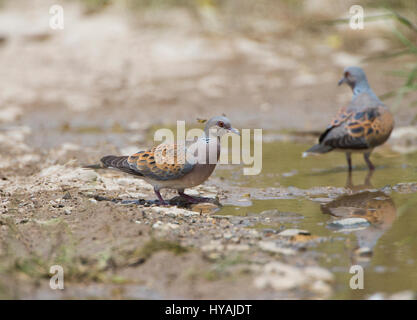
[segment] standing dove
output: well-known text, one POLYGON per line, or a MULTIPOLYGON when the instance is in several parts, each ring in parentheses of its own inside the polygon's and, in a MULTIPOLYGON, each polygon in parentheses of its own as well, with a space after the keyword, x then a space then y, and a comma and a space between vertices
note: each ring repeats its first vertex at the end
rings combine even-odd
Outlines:
POLYGON ((144 180, 153 186, 155 192, 161 204, 166 205, 159 191, 165 188, 172 189, 176 189, 181 196, 191 202, 197 202, 200 200, 184 194, 184 189, 193 187, 202 184, 211 175, 215 168, 220 156, 220 137, 225 134, 230 133, 234 133, 240 135, 239 131, 231 126, 229 119, 223 116, 218 116, 210 119, 206 123, 203 136, 187 147, 174 144, 161 144, 149 150, 138 152, 130 156, 115 156, 111 155, 103 157, 100 165, 92 165, 84 167, 90 169, 100 169, 107 168, 116 169, 136 176, 144 180))
POLYGON ((386 106, 382 103, 369 86, 365 73, 361 68, 352 66, 345 68, 343 78, 339 81, 339 85, 345 83, 349 85, 353 91, 353 97, 349 105, 340 109, 340 111, 327 128, 319 137, 319 142, 304 153, 303 158, 309 154, 317 154, 326 153, 334 150, 345 152, 349 170, 352 170, 351 152, 356 152, 363 153, 365 161, 370 171, 376 169, 369 158, 374 148, 381 145, 387 141, 394 127, 394 120, 392 115, 386 106))

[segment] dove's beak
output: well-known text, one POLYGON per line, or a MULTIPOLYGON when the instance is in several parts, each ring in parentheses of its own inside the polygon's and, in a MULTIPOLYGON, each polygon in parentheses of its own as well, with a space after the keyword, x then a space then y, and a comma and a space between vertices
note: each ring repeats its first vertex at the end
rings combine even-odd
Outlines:
POLYGON ((338 85, 339 86, 346 82, 347 81, 346 77, 343 77, 343 78, 339 80, 338 85))
POLYGON ((236 135, 240 136, 240 133, 238 129, 232 127, 227 130, 231 133, 237 134, 236 135))

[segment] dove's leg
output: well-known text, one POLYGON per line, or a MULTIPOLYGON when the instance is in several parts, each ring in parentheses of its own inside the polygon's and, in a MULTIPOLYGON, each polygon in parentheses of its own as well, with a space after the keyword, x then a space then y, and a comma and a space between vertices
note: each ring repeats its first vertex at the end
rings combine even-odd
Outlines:
POLYGON ((369 157, 371 153, 369 152, 365 153, 364 154, 364 159, 367 164, 370 171, 372 171, 376 168, 375 167, 371 161, 370 161, 369 157))
POLYGON ((167 204, 162 197, 159 190, 160 189, 154 188, 154 191, 158 198, 162 206, 163 205, 167 205, 167 204))
POLYGON ((352 165, 351 154, 350 152, 346 152, 346 158, 348 165, 348 169, 350 173, 352 170, 352 165))

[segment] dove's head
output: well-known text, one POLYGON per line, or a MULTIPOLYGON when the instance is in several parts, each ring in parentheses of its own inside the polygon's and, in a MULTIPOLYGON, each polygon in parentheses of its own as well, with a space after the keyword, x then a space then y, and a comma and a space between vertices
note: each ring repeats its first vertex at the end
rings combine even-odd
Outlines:
POLYGON ((207 137, 211 134, 220 137, 228 133, 234 133, 238 135, 240 135, 240 131, 232 127, 230 121, 227 117, 223 116, 217 116, 208 120, 206 123, 204 131, 207 137))
POLYGON ((369 88, 369 86, 366 75, 362 68, 353 66, 351 66, 344 69, 343 77, 338 83, 338 85, 342 85, 344 83, 348 84, 352 89, 355 94, 355 89, 362 91, 369 88))

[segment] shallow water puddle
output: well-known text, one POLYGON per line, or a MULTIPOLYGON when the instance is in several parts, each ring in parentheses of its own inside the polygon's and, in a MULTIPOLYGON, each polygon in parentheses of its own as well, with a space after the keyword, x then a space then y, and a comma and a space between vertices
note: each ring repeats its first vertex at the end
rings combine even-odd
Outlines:
MULTIPOLYGON (((263 143, 263 165, 261 174, 252 176, 244 176, 242 170, 223 170, 219 166, 217 174, 240 186, 261 188, 282 186, 287 187, 293 186, 304 189, 329 186, 338 187, 345 187, 347 178, 347 166, 344 153, 334 152, 319 156, 301 157, 302 152, 309 148, 311 144, 288 142, 263 143)), ((377 150, 371 157, 377 168, 371 179, 372 185, 376 188, 380 188, 386 185, 392 185, 400 183, 417 181, 417 153, 406 155, 393 153, 386 149, 377 150)), ((362 155, 354 154, 353 159, 354 171, 352 176, 354 184, 363 184, 367 171, 362 155)))
POLYGON ((361 155, 354 156, 355 170, 350 178, 347 173, 344 153, 332 153, 324 156, 301 159, 301 153, 310 145, 286 142, 264 143, 263 170, 260 176, 247 176, 219 168, 216 175, 226 178, 234 185, 244 188, 255 188, 265 190, 272 187, 288 189, 289 199, 271 199, 263 200, 252 195, 249 202, 242 206, 225 205, 218 214, 247 217, 254 216, 263 217, 252 227, 260 229, 270 228, 278 230, 292 228, 308 230, 311 234, 326 239, 315 244, 309 250, 317 253, 320 264, 334 272, 336 278, 334 298, 364 298, 378 292, 393 293, 404 290, 417 290, 417 194, 415 188, 403 183, 417 182, 417 154, 405 155, 394 154, 385 149, 372 157, 377 169, 373 175, 368 174, 361 155), (364 267, 364 290, 352 290, 349 286, 350 278, 354 275, 349 273, 350 266, 358 264, 364 267), (328 187, 349 188, 339 194, 328 192, 328 187), (310 192, 311 188, 322 187, 313 197, 310 192), (293 187, 299 191, 291 198, 293 187), (340 221, 353 223, 340 225, 340 221))

